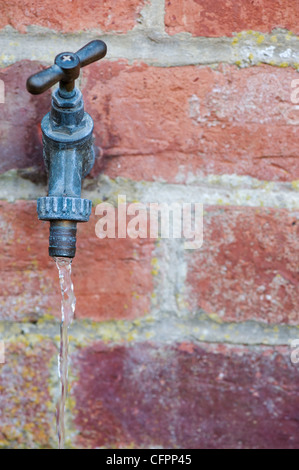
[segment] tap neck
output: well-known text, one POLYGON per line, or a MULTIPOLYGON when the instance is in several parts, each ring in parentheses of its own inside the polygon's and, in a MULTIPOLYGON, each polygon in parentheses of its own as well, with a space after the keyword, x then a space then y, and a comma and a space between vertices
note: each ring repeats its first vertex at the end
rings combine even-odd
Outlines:
POLYGON ((52 104, 50 114, 50 123, 53 129, 61 132, 72 133, 74 132, 82 126, 84 121, 84 104, 82 94, 78 88, 75 88, 71 93, 61 93, 61 89, 59 88, 52 93, 52 104))

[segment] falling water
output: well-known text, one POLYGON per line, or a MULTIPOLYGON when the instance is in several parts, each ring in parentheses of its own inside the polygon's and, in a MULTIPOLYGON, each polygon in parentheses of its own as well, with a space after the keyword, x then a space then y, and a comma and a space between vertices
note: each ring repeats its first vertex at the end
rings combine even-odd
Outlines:
POLYGON ((65 437, 65 407, 68 389, 68 329, 74 317, 76 301, 73 284, 71 278, 71 267, 72 259, 66 258, 55 258, 56 264, 59 271, 59 277, 62 296, 61 310, 62 318, 60 329, 60 350, 58 360, 58 373, 60 381, 60 396, 57 405, 57 412, 56 419, 59 444, 59 449, 64 449, 65 437))

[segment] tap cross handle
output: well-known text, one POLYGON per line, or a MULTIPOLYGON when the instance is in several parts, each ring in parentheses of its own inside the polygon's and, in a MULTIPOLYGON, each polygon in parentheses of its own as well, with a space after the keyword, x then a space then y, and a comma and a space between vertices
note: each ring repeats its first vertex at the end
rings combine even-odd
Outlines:
POLYGON ((93 40, 75 53, 67 52, 62 53, 56 56, 54 65, 40 72, 29 77, 26 84, 28 92, 34 95, 41 94, 50 88, 58 82, 60 82, 60 88, 66 92, 70 92, 74 89, 75 81, 79 76, 81 68, 101 59, 107 54, 107 46, 102 40, 93 40))

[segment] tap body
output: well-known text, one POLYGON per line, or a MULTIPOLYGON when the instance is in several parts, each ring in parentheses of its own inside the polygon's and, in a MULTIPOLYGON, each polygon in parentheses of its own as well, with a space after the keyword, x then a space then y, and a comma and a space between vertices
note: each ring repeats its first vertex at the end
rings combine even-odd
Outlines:
POLYGON ((84 106, 81 92, 76 87, 69 97, 61 97, 59 88, 52 95, 52 109, 44 118, 41 125, 43 137, 43 155, 49 178, 49 187, 48 196, 38 199, 37 208, 39 219, 50 221, 49 255, 53 257, 63 257, 74 258, 76 250, 76 234, 78 222, 87 222, 90 216, 92 204, 89 200, 81 198, 82 179, 89 173, 93 166, 95 158, 92 135, 93 129, 93 121, 89 114, 84 111, 84 106))
POLYGON ((55 60, 55 65, 29 78, 27 82, 27 89, 31 94, 40 94, 59 80, 60 86, 52 93, 52 103, 50 112, 43 119, 41 125, 43 140, 43 155, 49 178, 49 185, 48 196, 39 198, 37 202, 38 219, 50 222, 49 255, 53 257, 61 257, 74 258, 76 251, 76 244, 77 222, 88 222, 91 212, 92 204, 90 200, 81 198, 82 181, 92 169, 95 159, 92 136, 94 125, 91 116, 85 112, 82 95, 79 89, 75 87, 75 79, 79 77, 80 68, 105 56, 106 52, 106 45, 101 40, 93 41, 76 53, 63 53, 58 55, 55 60))

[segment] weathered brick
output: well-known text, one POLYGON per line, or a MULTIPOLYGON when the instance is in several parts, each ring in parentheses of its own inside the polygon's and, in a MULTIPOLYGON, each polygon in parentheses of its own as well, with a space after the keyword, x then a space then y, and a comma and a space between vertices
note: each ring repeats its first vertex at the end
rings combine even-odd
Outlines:
POLYGON ((103 158, 98 161, 94 174, 103 170, 112 177, 122 176, 134 179, 177 181, 183 182, 188 175, 227 174, 249 175, 260 179, 289 181, 299 178, 299 171, 297 127, 288 116, 295 106, 291 101, 291 81, 297 78, 297 72, 289 68, 281 69, 265 66, 240 69, 235 66, 221 66, 216 69, 196 66, 165 68, 150 67, 144 64, 129 65, 125 62, 106 62, 85 71, 83 91, 86 99, 86 107, 95 120, 95 130, 98 145, 103 148, 103 158))
MULTIPOLYGON (((87 110, 91 113, 95 121, 96 143, 103 149, 102 158, 98 158, 93 174, 97 174, 103 170, 112 177, 122 176, 134 179, 177 181, 183 182, 189 175, 226 174, 249 175, 260 179, 289 181, 299 179, 299 145, 296 135, 297 125, 292 113, 296 107, 291 101, 291 82, 298 77, 293 69, 276 69, 269 66, 263 66, 240 70, 234 66, 222 66, 215 70, 208 67, 185 67, 163 68, 150 67, 143 64, 130 66, 125 62, 104 62, 84 71, 84 92, 87 110)), ((39 68, 38 64, 25 61, 3 70, 0 75, 6 86, 6 104, 0 104, 0 172, 15 168, 35 167, 38 171, 33 174, 36 178, 42 177, 42 148, 40 130, 40 121, 50 108, 50 93, 34 97, 25 91, 25 79, 39 68)))
POLYGON ((1 320, 36 320, 39 315, 51 313, 59 309, 59 287, 57 281, 54 262, 47 256, 47 249, 48 230, 46 224, 37 220, 36 203, 21 202, 12 204, 0 201, 0 248, 0 316, 1 320))
POLYGON ((233 32, 238 32, 246 30, 254 30, 264 32, 268 32, 277 27, 289 29, 298 34, 299 11, 297 2, 292 0, 242 0, 237 2, 234 0, 209 0, 208 2, 204 0, 187 0, 175 1, 171 0, 166 2, 166 10, 165 21, 166 29, 169 34, 173 34, 181 32, 188 32, 196 36, 216 37, 221 36, 231 36, 233 32))
POLYGON ((85 30, 97 29, 103 31, 112 31, 125 32, 133 28, 136 22, 138 15, 144 4, 144 0, 109 0, 104 2, 97 0, 73 0, 67 5, 57 0, 46 0, 42 2, 25 0, 17 0, 13 2, 1 2, 0 9, 0 28, 10 25, 21 32, 26 32, 29 26, 39 26, 63 32, 71 32, 85 30))
MULTIPOLYGON (((150 303, 150 295, 152 290, 151 255, 154 245, 153 241, 147 240, 120 239, 100 240, 95 236, 95 227, 98 217, 92 215, 90 223, 78 226, 78 250, 73 266, 73 277, 77 299, 76 318, 91 318, 97 320, 105 320, 140 317, 148 311, 150 303)), ((57 270, 53 261, 48 255, 49 223, 37 221, 36 202, 20 202, 11 204, 1 201, 0 206, 0 272, 2 273, 0 281, 0 320, 34 320, 45 313, 59 316, 61 300, 57 270)))
POLYGON ((299 222, 297 213, 291 213, 285 210, 227 207, 208 207, 204 219, 204 241, 202 249, 185 254, 188 264, 187 284, 188 288, 188 301, 191 308, 201 307, 210 314, 216 314, 226 321, 237 321, 252 320, 275 323, 299 323, 299 305, 298 288, 299 284, 298 261, 299 222))
POLYGON ((57 350, 50 341, 45 340, 38 342, 33 346, 29 344, 23 342, 5 345, 5 364, 0 364, 0 448, 46 448, 51 447, 55 438, 55 428, 54 424, 55 408, 49 389, 50 381, 50 363, 57 354, 57 350))
POLYGON ((143 343, 132 346, 106 347, 99 343, 82 350, 72 359, 78 379, 73 391, 75 402, 75 422, 78 432, 77 445, 81 447, 138 448, 296 448, 299 444, 299 433, 298 429, 299 407, 298 393, 299 379, 298 368, 291 364, 288 350, 233 348, 220 345, 200 347, 186 343, 175 346, 157 346, 143 343))
POLYGON ((42 156, 42 147, 40 125, 42 117, 49 111, 50 97, 50 91, 37 97, 29 94, 26 90, 26 81, 29 76, 34 73, 43 69, 37 62, 23 61, 0 71, 0 79, 5 83, 5 103, 0 105, 0 174, 13 168, 20 169, 31 167, 35 167, 40 170, 43 165, 42 156))
POLYGON ((149 312, 151 294, 153 289, 152 268, 152 253, 155 247, 154 240, 146 239, 98 239, 95 234, 95 227, 98 217, 93 215, 89 223, 80 225, 77 247, 77 253, 74 263, 74 281, 76 288, 76 295, 78 299, 78 318, 86 317, 98 320, 123 319, 131 319, 142 316, 149 312))

